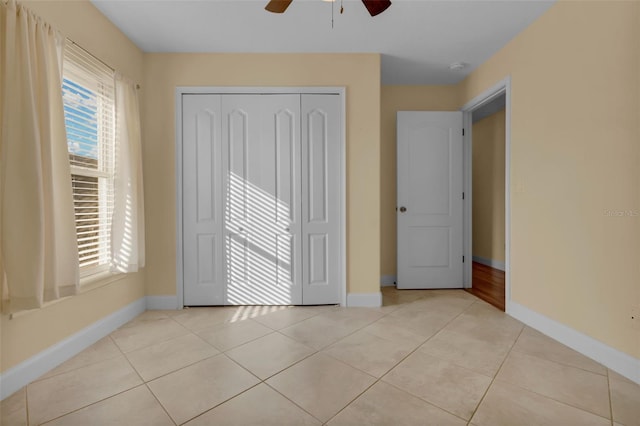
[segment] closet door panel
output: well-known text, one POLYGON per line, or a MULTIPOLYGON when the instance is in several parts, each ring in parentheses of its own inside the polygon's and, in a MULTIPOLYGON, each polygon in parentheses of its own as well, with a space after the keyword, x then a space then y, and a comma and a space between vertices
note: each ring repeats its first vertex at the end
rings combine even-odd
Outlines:
POLYGON ((184 302, 185 306, 208 305, 220 305, 224 304, 223 243, 222 233, 223 221, 221 205, 223 196, 222 183, 218 172, 222 165, 220 95, 184 95, 182 100, 183 104, 183 193, 183 266, 184 302))
POLYGON ((224 254, 226 287, 225 304, 237 305, 242 304, 251 304, 253 293, 250 288, 250 277, 248 265, 251 250, 250 231, 251 187, 249 183, 249 144, 259 136, 259 132, 254 123, 259 114, 259 108, 257 104, 258 96, 238 96, 222 95, 222 117, 223 152, 224 158, 222 170, 222 176, 225 186, 224 217, 224 254))
POLYGON ((263 97, 263 109, 270 112, 264 116, 263 125, 263 134, 272 134, 274 142, 273 183, 273 221, 269 226, 273 231, 275 250, 276 284, 282 294, 289 295, 290 304, 302 304, 300 236, 301 231, 300 186, 300 95, 273 95, 263 97))
POLYGON ((302 206, 303 210, 302 239, 304 245, 302 249, 303 257, 303 304, 326 304, 339 303, 340 273, 339 275, 340 247, 339 237, 340 233, 340 137, 341 130, 340 97, 336 95, 302 95, 302 156, 303 160, 302 175, 302 206))
POLYGON ((227 304, 263 304, 268 305, 301 304, 301 290, 298 267, 299 257, 296 242, 299 238, 299 209, 295 205, 299 200, 296 183, 299 175, 299 95, 228 95, 223 97, 223 114, 227 119, 223 137, 228 155, 228 168, 224 172, 227 183, 227 203, 225 228, 227 251, 227 304))

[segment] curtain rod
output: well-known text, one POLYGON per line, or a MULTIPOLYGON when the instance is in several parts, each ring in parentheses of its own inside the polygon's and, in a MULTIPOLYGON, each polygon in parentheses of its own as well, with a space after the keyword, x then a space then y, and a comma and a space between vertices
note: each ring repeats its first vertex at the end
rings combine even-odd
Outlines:
MULTIPOLYGON (((115 73, 116 72, 115 68, 114 68, 99 58, 79 44, 73 40, 67 37, 66 38, 66 39, 90 55, 104 65, 110 69, 115 73)), ((7 6, 11 0, 0 0, 0 4, 7 6)), ((140 85, 136 83, 136 89, 140 89, 140 85)), ((14 4, 15 3, 17 7, 19 4, 18 2, 14 0, 14 4)), ((21 7, 25 7, 24 5, 20 4, 21 7)), ((26 8, 29 10, 31 9, 26 8)))
MULTIPOLYGON (((69 38, 66 39, 71 42, 74 45, 78 47, 108 68, 115 73, 116 72, 115 68, 114 68, 95 55, 85 48, 73 40, 69 38)), ((136 83, 136 89, 140 89, 140 85, 136 83)))

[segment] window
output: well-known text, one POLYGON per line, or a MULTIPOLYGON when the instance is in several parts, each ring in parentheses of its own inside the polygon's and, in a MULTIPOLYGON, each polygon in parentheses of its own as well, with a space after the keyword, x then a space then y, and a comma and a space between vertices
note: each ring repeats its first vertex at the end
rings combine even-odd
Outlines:
POLYGON ((74 43, 68 41, 65 51, 63 65, 63 98, 69 157, 71 166, 75 219, 80 261, 80 276, 84 277, 108 269, 110 255, 110 238, 113 197, 115 134, 115 96, 113 71, 74 43))

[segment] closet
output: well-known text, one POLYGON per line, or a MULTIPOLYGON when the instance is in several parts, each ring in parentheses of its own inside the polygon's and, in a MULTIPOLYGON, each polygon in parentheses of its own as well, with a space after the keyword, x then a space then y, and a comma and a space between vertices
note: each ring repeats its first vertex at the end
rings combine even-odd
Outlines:
POLYGON ((293 305, 334 304, 340 302, 340 255, 341 185, 340 178, 341 98, 335 94, 182 94, 182 258, 184 305, 293 305))

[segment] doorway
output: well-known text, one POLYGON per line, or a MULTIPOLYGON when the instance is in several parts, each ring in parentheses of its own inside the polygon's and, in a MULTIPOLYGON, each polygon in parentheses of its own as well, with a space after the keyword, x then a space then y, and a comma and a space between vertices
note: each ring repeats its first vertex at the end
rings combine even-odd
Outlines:
POLYGON ((468 291, 504 311, 509 312, 510 290, 510 153, 510 80, 505 79, 473 100, 463 107, 465 130, 464 141, 465 169, 465 222, 464 243, 465 257, 471 261, 465 263, 464 286, 468 291))

